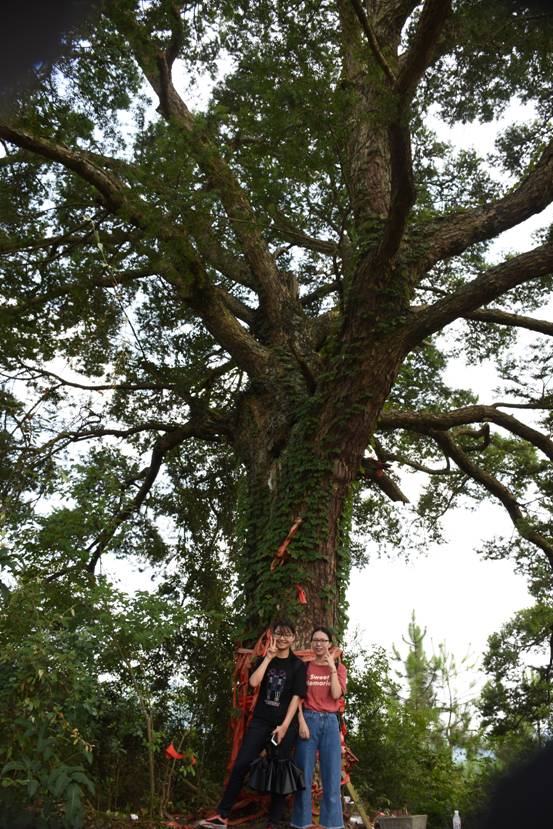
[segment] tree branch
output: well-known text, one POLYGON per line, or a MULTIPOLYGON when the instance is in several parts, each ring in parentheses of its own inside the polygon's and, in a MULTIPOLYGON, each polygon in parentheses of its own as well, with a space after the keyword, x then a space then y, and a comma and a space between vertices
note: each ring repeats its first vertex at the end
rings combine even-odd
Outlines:
POLYGON ((33 135, 25 130, 14 128, 6 124, 0 123, 0 137, 24 149, 61 164, 74 172, 81 178, 93 186, 103 197, 108 207, 116 213, 124 203, 125 189, 122 183, 112 175, 107 173, 91 162, 84 154, 69 148, 64 145, 33 135))
POLYGON ((242 247, 245 257, 259 287, 260 304, 270 322, 279 324, 284 297, 282 284, 274 261, 258 226, 257 218, 239 182, 217 147, 198 123, 177 92, 171 79, 171 68, 164 53, 159 52, 146 31, 138 23, 131 13, 126 11, 115 0, 106 0, 103 11, 127 40, 148 81, 158 96, 160 103, 158 111, 171 123, 178 127, 187 136, 191 153, 205 176, 210 187, 218 194, 233 230, 242 247))
POLYGON ((280 211, 276 210, 274 212, 275 217, 273 229, 286 240, 299 247, 326 255, 331 256, 337 255, 339 251, 339 244, 331 240, 319 239, 311 236, 301 231, 296 223, 294 223, 280 211))
POLYGON ((19 240, 15 240, 11 238, 6 238, 0 239, 0 255, 18 253, 18 252, 42 249, 60 245, 64 243, 81 243, 92 236, 91 222, 87 221, 78 225, 69 233, 37 239, 19 240), (85 229, 86 227, 89 231, 82 236, 78 236, 74 235, 77 231, 85 229))
POLYGON ((395 502, 409 503, 409 499, 402 491, 397 483, 385 472, 384 468, 385 464, 375 463, 374 459, 368 458, 363 458, 360 467, 359 477, 374 484, 391 500, 395 502))
POLYGON ((451 0, 425 0, 412 43, 400 64, 400 70, 394 85, 397 112, 390 121, 388 129, 388 140, 390 149, 391 193, 390 207, 382 238, 376 258, 376 267, 380 267, 380 263, 387 263, 395 256, 403 238, 406 222, 416 197, 416 193, 412 165, 411 142, 409 119, 409 110, 411 102, 424 71, 431 63, 436 53, 440 35, 448 18, 452 12, 451 0))
POLYGON ((171 68, 184 43, 184 29, 181 12, 186 3, 184 2, 170 2, 171 36, 171 40, 165 54, 165 56, 168 64, 171 68))
POLYGON ((311 292, 300 297, 302 305, 307 306, 329 295, 338 291, 340 287, 338 282, 335 280, 327 284, 324 284, 315 289, 311 292))
MULTIPOLYGON (((193 246, 184 233, 168 229, 167 234, 177 245, 174 258, 181 270, 177 269, 174 263, 167 263, 162 268, 160 263, 158 270, 166 281, 175 287, 183 300, 199 314, 207 328, 238 362, 253 376, 259 375, 266 365, 267 352, 236 320, 213 287, 193 246)), ((125 201, 125 188, 119 183, 111 185, 111 178, 80 157, 79 153, 63 146, 10 129, 9 133, 13 140, 21 140, 26 148, 59 162, 83 177, 95 186, 111 193, 105 182, 109 183, 113 190, 109 205, 115 212, 125 205, 127 214, 130 208, 125 201)), ((122 281, 113 276, 99 281, 101 287, 110 287, 122 281)), ((132 274, 132 279, 152 273, 148 269, 132 274)), ((137 214, 132 219, 140 227, 143 223, 143 217, 137 214)), ((53 294, 63 295, 67 290, 65 286, 53 294)), ((11 311, 13 306, 7 306, 4 310, 11 311)), ((29 302, 39 302, 37 297, 29 302)), ((156 225, 156 233, 161 232, 156 225)), ((3 129, 0 125, 0 135, 3 129)))
MULTIPOLYGON (((168 424, 159 424, 151 423, 125 430, 95 430, 97 435, 115 434, 120 436, 134 433, 140 429, 164 428, 166 433, 157 439, 152 450, 150 465, 140 476, 142 483, 139 490, 132 500, 117 513, 111 522, 89 545, 85 551, 90 557, 86 567, 89 572, 93 573, 100 557, 107 547, 120 526, 141 508, 158 475, 163 461, 168 453, 189 438, 196 437, 207 440, 217 439, 222 421, 212 412, 207 412, 199 421, 193 418, 186 424, 168 428, 168 424)), ((64 575, 76 567, 67 567, 47 578, 46 581, 51 581, 64 575)))
POLYGON ((494 407, 503 408, 513 408, 533 410, 549 410, 553 409, 553 395, 545 395, 543 397, 523 403, 517 402, 499 402, 492 404, 494 407))
POLYGON ((438 50, 439 39, 448 18, 452 12, 451 0, 425 0, 412 42, 409 49, 401 58, 400 69, 395 86, 396 90, 404 101, 411 100, 425 71, 432 62, 438 50))
POLYGON ((490 268, 484 273, 464 285, 445 298, 413 314, 406 326, 407 341, 412 347, 431 334, 438 331, 458 318, 466 316, 499 297, 504 293, 520 284, 548 275, 553 271, 553 243, 547 243, 490 268))
MULTIPOLYGON (((21 361, 20 365, 30 373, 31 377, 25 379, 36 379, 36 376, 51 378, 59 382, 59 386, 65 386, 90 391, 100 392, 107 391, 124 391, 128 392, 141 391, 156 391, 173 390, 176 384, 166 384, 146 382, 140 383, 125 383, 99 384, 91 385, 67 380, 52 371, 37 367, 27 365, 21 361)), ((23 379, 23 376, 16 379, 23 379)))
POLYGON ((544 150, 541 157, 533 169, 518 185, 499 200, 488 205, 461 212, 442 216, 436 223, 432 233, 432 225, 428 227, 429 241, 424 254, 417 265, 417 269, 421 274, 427 272, 436 262, 462 253, 473 244, 493 238, 502 232, 511 228, 545 209, 553 199, 553 139, 544 150))
POLYGON ((553 322, 534 318, 504 311, 499 309, 492 308, 490 309, 480 309, 464 316, 465 319, 481 322, 491 323, 520 328, 530 330, 547 335, 553 336, 553 322))
POLYGON ((382 263, 388 263, 396 254, 402 241, 408 217, 416 197, 416 192, 412 164, 411 143, 409 126, 406 122, 406 115, 399 114, 390 124, 388 130, 388 138, 390 150, 391 192, 390 208, 377 254, 375 267, 380 268, 382 263))
POLYGON ((94 573, 98 560, 121 525, 140 509, 155 481, 161 468, 162 463, 167 452, 179 445, 189 436, 184 427, 167 433, 156 441, 152 451, 151 462, 140 488, 134 498, 114 517, 112 521, 85 550, 90 556, 86 569, 90 572, 94 573))
POLYGON ((350 0, 351 4, 353 8, 369 44, 374 57, 384 73, 388 81, 392 84, 396 83, 396 77, 392 69, 388 63, 379 45, 378 40, 367 15, 360 0, 350 0))
MULTIPOLYGON (((166 232, 168 237, 179 245, 174 257, 186 274, 186 278, 174 267, 163 277, 178 290, 182 299, 199 313, 206 327, 248 373, 255 377, 265 368, 268 352, 251 336, 243 328, 217 295, 192 244, 182 231, 176 232, 170 227, 166 232)), ((80 153, 67 147, 0 124, 0 136, 26 149, 62 164, 76 173, 96 188, 103 196, 108 207, 116 213, 124 206, 127 217, 139 227, 145 225, 145 218, 135 208, 131 195, 122 183, 93 164, 80 153)), ((270 276, 265 283, 267 301, 276 313, 276 305, 279 312, 282 298, 282 283, 261 234, 256 230, 248 232, 243 228, 251 256, 256 251, 272 270, 270 276)), ((222 169, 233 192, 229 197, 237 211, 245 209, 245 198, 224 162, 211 159, 210 153, 216 149, 204 147, 203 151, 212 164, 222 169)), ((246 224, 252 219, 251 213, 246 214, 242 210, 240 221, 246 224)), ((183 105, 171 84, 171 88, 178 102, 183 105)), ((156 235, 162 233, 156 223, 156 235)), ((161 229, 167 225, 163 221, 161 229)))
POLYGON ((16 305, 8 304, 0 305, 2 313, 17 317, 45 304, 50 301, 79 291, 100 288, 112 289, 122 286, 129 285, 139 280, 162 273, 162 267, 154 269, 150 266, 129 271, 120 275, 115 274, 105 277, 97 277, 85 283, 73 282, 48 291, 43 294, 37 293, 27 300, 16 305))
POLYGON ((213 286, 220 296, 223 302, 231 313, 236 317, 251 326, 255 318, 255 310, 251 308, 220 285, 213 286))
MULTIPOLYGON (((231 312, 227 303, 229 295, 223 296, 222 289, 207 283, 201 289, 191 294, 186 293, 188 303, 199 315, 215 339, 251 377, 259 377, 264 374, 269 360, 269 351, 262 345, 242 326, 231 312)), ((187 290, 185 285, 182 290, 187 290)))
POLYGON ((389 411, 381 415, 379 419, 379 427, 386 429, 402 428, 426 434, 430 431, 445 430, 475 422, 493 423, 502 427, 536 446, 549 458, 553 461, 553 442, 545 435, 520 421, 511 415, 500 411, 493 406, 483 405, 465 406, 445 413, 427 411, 415 412, 401 412, 389 411))
POLYGON ((413 460, 401 454, 397 453, 389 452, 379 445, 377 446, 378 457, 385 461, 395 462, 431 476, 449 474, 451 470, 451 468, 448 456, 445 456, 445 467, 430 467, 422 463, 413 460))
POLYGON ((553 568, 553 541, 531 527, 528 520, 514 496, 499 480, 472 461, 447 433, 430 431, 430 435, 441 448, 456 464, 463 471, 501 502, 506 509, 515 528, 521 537, 533 543, 545 553, 553 568))

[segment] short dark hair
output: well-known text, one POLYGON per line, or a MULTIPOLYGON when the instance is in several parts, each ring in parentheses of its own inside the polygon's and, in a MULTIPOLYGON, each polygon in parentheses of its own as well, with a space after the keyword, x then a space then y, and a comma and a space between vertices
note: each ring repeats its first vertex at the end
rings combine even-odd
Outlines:
POLYGON ((329 640, 332 645, 334 642, 334 635, 333 631, 329 628, 322 625, 320 625, 315 627, 312 631, 311 636, 311 640, 315 633, 319 631, 325 633, 329 640))
POLYGON ((288 619, 283 618, 279 618, 272 623, 271 628, 273 632, 278 628, 287 629, 295 636, 296 634, 296 629, 294 624, 288 619))

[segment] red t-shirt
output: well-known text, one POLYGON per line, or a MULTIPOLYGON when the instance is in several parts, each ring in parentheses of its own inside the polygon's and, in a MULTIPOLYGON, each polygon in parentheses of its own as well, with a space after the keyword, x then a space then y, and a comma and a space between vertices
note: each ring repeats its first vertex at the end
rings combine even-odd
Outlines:
MULTIPOLYGON (((321 666, 312 661, 307 664, 307 692, 304 702, 304 707, 315 711, 324 712, 338 712, 340 705, 340 699, 333 699, 331 693, 331 670, 329 666, 321 666)), ((337 666, 337 677, 341 687, 343 696, 346 689, 346 670, 343 664, 339 663, 337 666)))

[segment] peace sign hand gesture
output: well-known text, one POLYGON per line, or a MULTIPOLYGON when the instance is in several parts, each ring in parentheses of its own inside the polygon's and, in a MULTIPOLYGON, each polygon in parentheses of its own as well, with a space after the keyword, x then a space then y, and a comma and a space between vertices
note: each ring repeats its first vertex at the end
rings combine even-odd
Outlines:
POLYGON ((269 659, 270 660, 276 655, 277 651, 277 649, 275 639, 272 635, 270 640, 266 655, 269 659))
POLYGON ((330 669, 335 668, 335 663, 336 653, 337 649, 333 646, 330 646, 324 656, 330 669))

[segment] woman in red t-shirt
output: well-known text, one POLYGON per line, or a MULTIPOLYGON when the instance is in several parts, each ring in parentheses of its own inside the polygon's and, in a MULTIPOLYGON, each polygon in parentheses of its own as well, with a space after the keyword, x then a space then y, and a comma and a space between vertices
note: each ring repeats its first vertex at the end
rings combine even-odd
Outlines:
POLYGON ((295 761, 305 774, 305 790, 295 795, 291 824, 296 829, 305 829, 312 825, 312 781, 316 757, 318 751, 323 794, 319 825, 325 829, 343 829, 343 817, 340 791, 342 758, 338 715, 340 700, 346 690, 346 670, 341 663, 336 664, 332 633, 327 627, 319 626, 312 632, 311 645, 316 657, 307 664, 307 692, 303 706, 299 713, 299 740, 296 747, 295 761))

